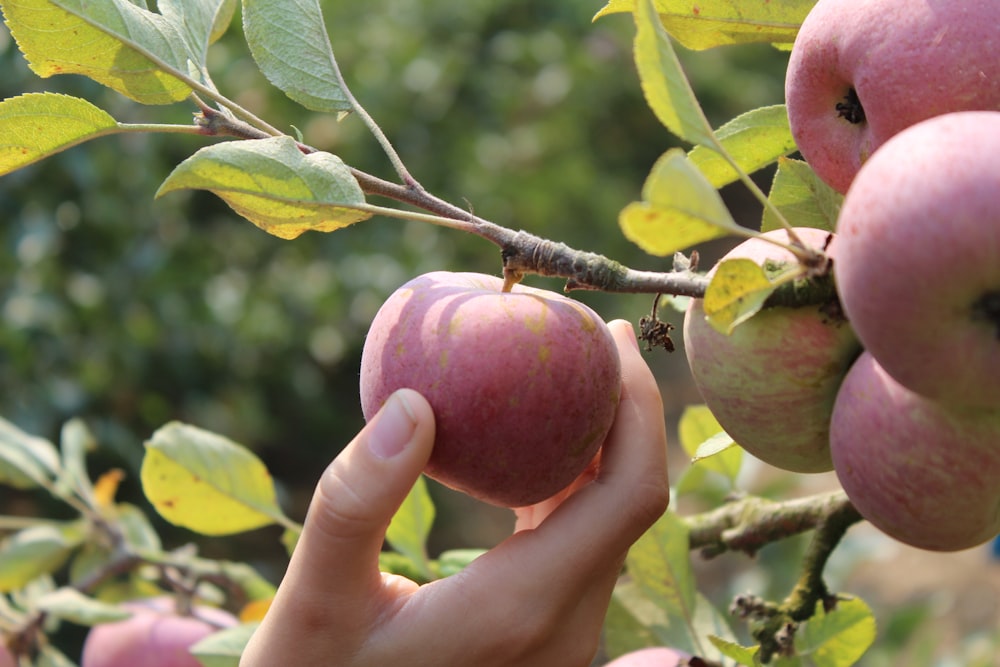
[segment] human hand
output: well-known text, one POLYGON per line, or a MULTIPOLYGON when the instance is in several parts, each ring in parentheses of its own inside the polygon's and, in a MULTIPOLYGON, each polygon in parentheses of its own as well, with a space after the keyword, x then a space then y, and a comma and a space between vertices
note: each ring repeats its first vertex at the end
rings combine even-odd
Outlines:
POLYGON ((641 357, 632 328, 626 321, 610 323, 621 356, 623 387, 616 420, 597 460, 569 489, 537 505, 518 509, 516 532, 457 574, 423 585, 378 570, 378 556, 390 520, 426 464, 434 442, 434 417, 429 403, 413 390, 399 390, 328 468, 320 479, 298 544, 272 606, 244 652, 240 667, 261 667, 295 663, 296 667, 475 666, 480 667, 584 667, 592 660, 614 585, 628 549, 666 509, 669 495, 666 464, 666 439, 661 400, 653 375, 641 357))

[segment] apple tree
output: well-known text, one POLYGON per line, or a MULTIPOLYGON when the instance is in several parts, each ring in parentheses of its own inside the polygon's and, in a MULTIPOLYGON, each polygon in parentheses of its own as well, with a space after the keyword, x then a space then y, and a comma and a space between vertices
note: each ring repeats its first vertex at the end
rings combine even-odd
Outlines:
MULTIPOLYGON (((511 292, 529 275, 559 280, 567 292, 648 296, 647 307, 633 318, 652 359, 680 342, 702 400, 685 408, 677 433, 690 464, 672 478, 673 506, 632 548, 607 615, 599 665, 659 646, 699 665, 852 665, 876 643, 875 614, 859 596, 830 587, 827 565, 850 528, 866 520, 897 540, 922 548, 951 552, 985 543, 1000 533, 1000 403, 995 382, 1000 364, 1000 218, 993 200, 1000 187, 996 151, 1000 128, 1000 66, 985 44, 995 44, 997 4, 970 0, 924 26, 905 0, 867 3, 866 7, 914 18, 904 37, 933 33, 947 47, 936 55, 974 72, 975 96, 959 88, 942 95, 930 82, 905 80, 911 94, 886 100, 878 93, 900 84, 872 76, 863 41, 850 54, 857 59, 828 90, 812 93, 822 61, 825 28, 861 31, 876 21, 833 2, 609 0, 594 21, 632 20, 634 67, 650 116, 679 144, 655 158, 633 201, 622 201, 617 221, 621 235, 657 261, 657 270, 637 269, 592 250, 499 223, 474 202, 449 202, 425 187, 378 118, 353 94, 316 0, 108 0, 0 0, 5 23, 34 75, 78 74, 117 94, 111 112, 84 96, 29 91, 0 101, 0 175, 8 175, 91 140, 154 133, 199 138, 204 146, 181 158, 151 197, 208 192, 280 244, 307 244, 322 232, 361 236, 379 218, 436 227, 496 246, 496 293, 511 292), (740 44, 765 43, 801 62, 800 33, 821 63, 797 65, 786 81, 788 104, 745 109, 726 122, 711 123, 679 60, 676 44, 692 59, 740 44), (254 109, 212 62, 212 49, 237 17, 254 66, 296 106, 366 129, 392 171, 384 177, 310 144, 304 133, 254 109), (741 593, 720 607, 697 577, 697 563, 729 552, 751 556, 796 539, 795 572, 784 589, 741 593), (770 497, 741 487, 749 454, 790 476, 833 471, 843 487, 803 497, 770 497), (754 226, 738 223, 719 191, 726 187, 743 187, 764 211, 754 226), (191 122, 120 121, 130 103, 195 114, 191 122), (880 115, 915 127, 894 127, 876 142, 844 136, 880 115), (727 237, 741 243, 713 267, 699 265, 699 248, 727 237), (841 151, 857 169, 831 177, 811 165, 841 151), (955 370, 943 380, 912 361, 932 349, 936 368, 955 370), (944 330, 924 346, 927 321, 940 317, 944 330), (885 273, 880 257, 915 252, 885 273), (913 311, 896 315, 909 290, 915 293, 913 311), (773 176, 766 190, 751 176, 767 168, 773 176), (916 202, 903 219, 892 203, 916 202), (929 302, 926 287, 951 286, 929 302), (959 161, 941 180, 932 169, 959 161), (827 13, 806 30, 814 6, 827 13), (993 28, 993 43, 976 32, 993 28), (843 286, 834 272, 848 266, 843 286), (905 374, 891 365, 902 355, 905 374)), ((219 539, 269 526, 279 526, 283 549, 293 551, 301 525, 286 513, 272 473, 257 455, 228 436, 190 423, 167 419, 145 442, 140 481, 149 508, 117 499, 122 476, 111 469, 91 478, 87 462, 99 440, 81 419, 64 423, 57 443, 0 420, 0 483, 43 492, 58 510, 36 520, 7 517, 0 549, 0 664, 76 665, 52 637, 62 625, 88 627, 95 643, 151 651, 144 628, 159 617, 203 624, 172 635, 202 666, 234 665, 274 592, 274 583, 250 564, 166 546, 160 522, 219 539)), ((482 552, 477 549, 427 549, 436 506, 421 481, 390 524, 382 567, 423 582, 454 574, 482 552)), ((519 489, 501 489, 491 501, 514 505, 519 489)), ((889 60, 884 77, 915 70, 889 60)), ((891 57, 893 34, 880 41, 891 57)))

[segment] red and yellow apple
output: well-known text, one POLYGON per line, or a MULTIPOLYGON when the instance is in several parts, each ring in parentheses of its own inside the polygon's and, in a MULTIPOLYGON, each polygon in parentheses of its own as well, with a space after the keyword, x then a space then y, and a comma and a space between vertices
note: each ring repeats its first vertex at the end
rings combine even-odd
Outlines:
POLYGON ((843 202, 833 247, 837 255, 836 280, 842 306, 862 342, 885 370, 908 389, 938 401, 1000 410, 1000 161, 1000 111, 945 114, 907 128, 884 145, 860 171, 843 202))
MULTIPOLYGON (((686 354, 694 381, 709 408, 728 434, 747 451, 771 465, 795 472, 821 472, 833 469, 829 453, 829 420, 839 383, 861 348, 848 322, 820 306, 796 308, 780 307, 766 308, 727 335, 716 330, 707 322, 701 299, 692 301, 686 314, 683 333, 686 354)), ((747 258, 759 263, 797 261, 789 251, 763 240, 753 239, 741 243, 722 259, 747 258)), ((823 247, 829 233, 818 229, 796 228, 797 235, 809 246, 823 247)), ((781 230, 766 233, 787 243, 787 232, 781 230)))
POLYGON ((1000 3, 995 0, 819 0, 804 20, 791 52, 785 83, 786 102, 792 133, 804 158, 824 181, 843 194, 862 165, 890 137, 907 127, 934 116, 956 111, 1000 109, 1000 3))
POLYGON ((132 612, 132 616, 124 620, 97 625, 90 630, 84 644, 80 667, 201 667, 201 663, 188 650, 197 642, 220 629, 237 625, 239 620, 219 608, 196 606, 190 615, 178 615, 173 598, 160 597, 126 603, 122 606, 132 612))
POLYGON ((1000 533, 1000 411, 950 407, 923 397, 900 385, 880 366, 873 355, 866 352, 853 364, 838 393, 831 424, 831 452, 838 480, 861 515, 886 534, 908 545, 928 550, 955 551, 982 544, 1000 533))
POLYGON ((425 474, 444 484, 492 504, 508 507, 527 506, 550 497, 570 484, 594 458, 614 420, 621 389, 620 363, 615 343, 605 323, 590 307, 559 294, 520 285, 505 293, 500 278, 474 273, 433 272, 414 278, 391 295, 376 314, 364 345, 361 363, 360 392, 364 417, 371 418, 393 391, 404 387, 419 391, 432 405, 436 422, 436 440, 425 474))

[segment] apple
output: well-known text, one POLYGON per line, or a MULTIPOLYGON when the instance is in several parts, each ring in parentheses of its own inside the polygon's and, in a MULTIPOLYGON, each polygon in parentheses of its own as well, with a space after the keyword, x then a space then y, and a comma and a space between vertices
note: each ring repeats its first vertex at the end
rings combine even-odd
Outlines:
POLYGON ((836 281, 843 307, 864 346, 899 383, 927 397, 956 404, 1000 409, 1000 203, 1000 111, 945 114, 912 126, 886 143, 860 171, 841 208, 834 247, 837 254, 836 281))
POLYGON ((898 383, 881 367, 874 356, 866 351, 849 370, 838 394, 831 422, 831 452, 839 482, 860 514, 884 533, 906 544, 926 550, 957 551, 984 543, 1000 533, 1000 411, 950 407, 918 395, 898 383))
POLYGON ((841 0, 819 0, 804 20, 793 45, 786 73, 785 94, 791 130, 801 153, 822 180, 844 194, 862 164, 893 135, 922 120, 953 111, 1000 109, 1000 5, 996 0, 872 0, 857 2, 841 0))
POLYGON ((196 606, 191 616, 178 616, 173 598, 160 597, 126 603, 121 606, 133 612, 132 616, 123 620, 94 626, 88 633, 82 652, 81 667, 201 667, 201 663, 189 652, 190 647, 205 637, 224 627, 238 625, 238 620, 229 613, 217 608, 196 606))
MULTIPOLYGON (((849 323, 823 306, 766 308, 725 336, 706 321, 701 299, 691 301, 685 316, 683 333, 685 350, 692 377, 707 406, 730 436, 746 450, 767 463, 790 471, 807 473, 831 471, 828 425, 839 383, 861 349, 849 323)), ((752 239, 738 245, 721 259, 749 258, 763 265, 765 261, 796 262, 791 252, 764 240, 752 239)), ((823 248, 829 233, 817 229, 796 227, 795 231, 804 244, 823 248)), ((783 229, 765 235, 787 242, 789 237, 783 229)))
POLYGON ((689 663, 686 662, 691 656, 681 651, 664 647, 651 647, 637 650, 624 654, 606 664, 605 667, 678 667, 689 663))
POLYGON ((17 667, 17 662, 11 652, 2 642, 4 638, 0 634, 0 667, 17 667))
POLYGON ((508 507, 527 506, 550 497, 569 485, 593 460, 614 420, 621 389, 620 363, 616 346, 607 325, 586 305, 552 292, 519 285, 505 294, 501 278, 473 273, 433 272, 414 278, 394 292, 376 314, 363 347, 360 382, 362 411, 369 420, 393 391, 405 387, 417 390, 430 402, 436 418, 436 440, 425 474, 441 483, 492 504, 508 507))

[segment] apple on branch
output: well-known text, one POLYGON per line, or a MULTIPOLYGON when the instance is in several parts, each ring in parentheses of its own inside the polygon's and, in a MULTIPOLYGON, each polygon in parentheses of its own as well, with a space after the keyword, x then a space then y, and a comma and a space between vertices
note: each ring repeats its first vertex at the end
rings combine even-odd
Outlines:
POLYGON ((880 530, 899 541, 918 548, 939 551, 956 551, 980 545, 1000 533, 1000 411, 950 407, 923 397, 900 385, 880 366, 873 355, 865 351, 848 373, 837 396, 831 423, 831 453, 839 481, 858 512, 880 530))
POLYGON ((1000 149, 1000 111, 947 113, 906 129, 884 145, 860 171, 844 200, 833 245, 837 258, 835 278, 843 307, 860 339, 887 372, 907 388, 935 400, 1000 410, 1000 149))
POLYGON ((785 95, 791 130, 801 153, 822 180, 844 194, 860 167, 883 143, 905 128, 931 117, 954 111, 1000 109, 1000 3, 995 0, 870 0, 854 2, 842 0, 819 0, 804 20, 792 48, 785 81, 785 95))
POLYGON ((504 293, 501 278, 473 273, 432 272, 413 279, 393 293, 376 314, 364 345, 361 362, 360 393, 364 417, 370 419, 395 389, 410 388, 422 394, 433 407, 436 423, 435 445, 425 472, 429 477, 486 502, 507 507, 528 506, 552 496, 569 485, 592 462, 614 420, 621 389, 620 364, 617 349, 607 325, 593 310, 574 300, 552 292, 519 285, 504 293))
MULTIPOLYGON (((824 472, 832 469, 829 451, 829 421, 838 386, 861 348, 850 325, 839 313, 839 309, 815 305, 795 308, 773 307, 764 309, 726 335, 716 330, 706 319, 702 299, 692 300, 684 319, 684 343, 692 377, 705 402, 726 432, 747 451, 771 465, 795 472, 824 472)), ((751 239, 738 245, 719 261, 744 257, 760 264, 797 261, 790 251, 760 239, 751 239)), ((795 228, 796 235, 807 245, 822 249, 830 233, 815 228, 795 228)), ((778 229, 765 235, 788 243, 787 231, 778 229)))

